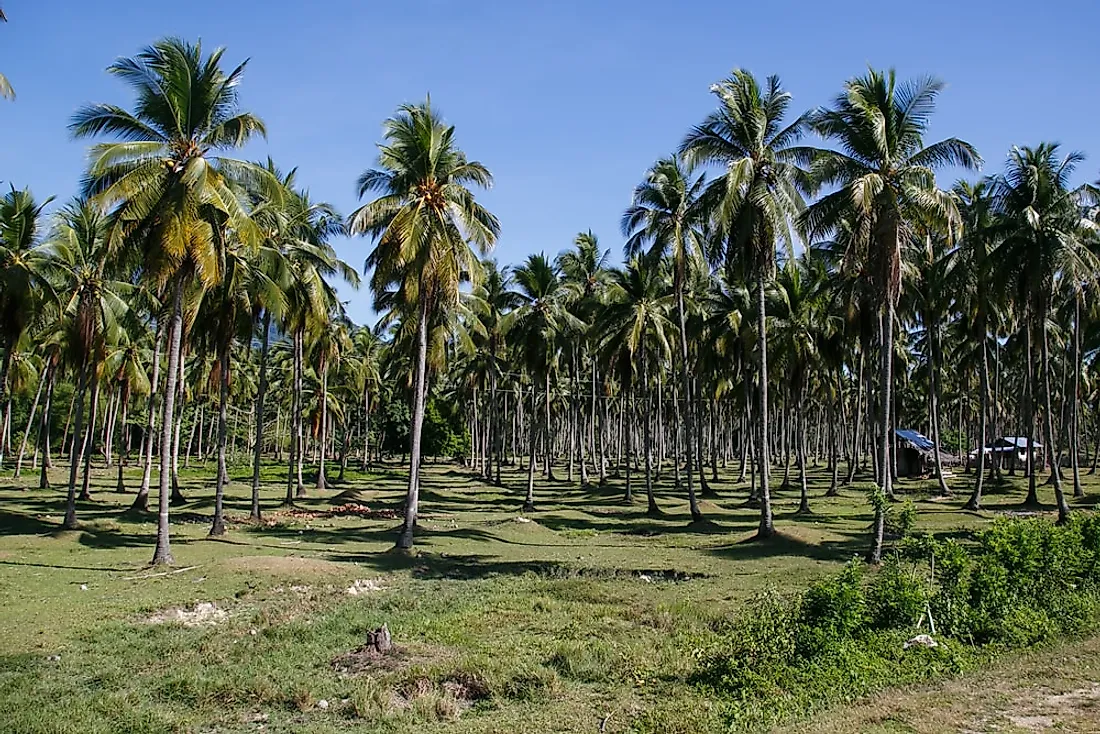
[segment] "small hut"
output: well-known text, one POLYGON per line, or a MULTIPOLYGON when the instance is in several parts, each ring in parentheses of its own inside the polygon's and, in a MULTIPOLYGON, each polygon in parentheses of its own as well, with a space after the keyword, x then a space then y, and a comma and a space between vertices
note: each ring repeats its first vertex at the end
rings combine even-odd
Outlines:
POLYGON ((930 439, 915 430, 905 429, 896 429, 897 445, 896 468, 898 477, 914 477, 923 475, 929 471, 934 444, 930 439))
MULTIPOLYGON (((986 456, 985 464, 988 468, 998 462, 1002 468, 1012 469, 1025 466, 1027 459, 1027 448, 1030 440, 1026 437, 1005 436, 984 447, 984 452, 986 456)), ((1035 463, 1042 461, 1042 444, 1031 439, 1030 443, 1035 463)), ((976 463, 978 456, 978 450, 974 449, 969 456, 972 462, 976 463)))

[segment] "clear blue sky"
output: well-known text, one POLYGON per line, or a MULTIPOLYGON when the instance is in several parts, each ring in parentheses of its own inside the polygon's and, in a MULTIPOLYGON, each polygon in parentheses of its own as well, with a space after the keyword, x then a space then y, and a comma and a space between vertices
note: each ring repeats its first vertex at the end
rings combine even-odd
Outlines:
MULTIPOLYGON (((800 110, 829 102, 846 79, 872 66, 897 68, 900 77, 934 74, 948 82, 930 137, 955 135, 971 141, 986 159, 986 171, 998 170, 1010 146, 1053 140, 1091 154, 1078 178, 1092 181, 1100 170, 1099 4, 1094 0, 930 0, 919 2, 628 2, 424 1, 386 4, 351 0, 196 0, 142 3, 119 0, 3 0, 9 23, 0 27, 0 67, 17 90, 17 102, 0 102, 0 180, 64 199, 74 194, 86 145, 69 140, 65 125, 82 103, 108 101, 130 106, 127 90, 103 71, 110 62, 169 34, 227 48, 226 63, 252 58, 240 92, 243 106, 267 121, 270 139, 246 152, 252 158, 271 154, 284 169, 295 165, 312 194, 347 213, 356 206, 354 181, 373 162, 382 122, 400 103, 421 101, 427 92, 457 129, 459 144, 493 171, 497 185, 482 197, 504 226, 496 255, 502 262, 517 262, 533 251, 558 252, 568 246, 576 232, 591 228, 619 255, 619 217, 649 163, 672 150, 687 130, 713 106, 707 87, 736 67, 781 76, 800 110)), ((353 240, 337 244, 341 256, 360 269, 369 243, 353 240)), ((369 294, 345 292, 353 319, 371 319, 369 294)))

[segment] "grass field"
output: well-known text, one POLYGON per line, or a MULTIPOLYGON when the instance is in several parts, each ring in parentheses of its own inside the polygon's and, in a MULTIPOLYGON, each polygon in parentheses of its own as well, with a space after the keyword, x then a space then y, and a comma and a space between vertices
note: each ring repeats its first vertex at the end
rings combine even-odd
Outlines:
MULTIPOLYGON (((796 516, 797 487, 776 492, 778 539, 751 543, 757 511, 744 505, 745 488, 727 480, 702 505, 709 521, 689 528, 686 501, 675 494, 667 476, 659 483, 662 518, 645 517, 644 484, 635 483, 636 505, 622 504, 622 479, 592 491, 542 481, 536 489, 537 513, 520 515, 525 475, 506 475, 504 491, 479 482, 458 464, 427 465, 416 556, 389 553, 403 494, 403 473, 397 466, 366 475, 349 472, 348 481, 301 501, 295 514, 276 507, 283 492, 277 466, 265 468, 265 524, 247 524, 248 469, 237 467, 229 491, 230 532, 224 539, 208 540, 212 466, 185 472, 186 507, 173 508, 174 573, 149 569, 156 518, 125 515, 132 495, 114 493, 114 472, 105 470, 93 485, 94 502, 79 505, 80 531, 60 532, 65 500, 62 491, 30 489, 36 478, 0 483, 0 732, 336 732, 694 732, 723 725, 717 706, 689 682, 699 653, 713 643, 720 621, 738 613, 747 598, 765 589, 796 590, 866 550, 871 513, 861 484, 826 500, 824 469, 814 470, 810 516, 796 516), (392 632, 397 654, 381 658, 352 653, 383 622, 392 632), (379 517, 328 512, 349 502, 365 505, 379 517)), ((890 691, 788 725, 799 731, 1094 730, 1081 722, 1100 722, 1100 640, 1085 640, 1025 657, 1003 659, 979 676, 921 689, 890 691), (1063 714, 1041 702, 1059 694, 1076 696, 1063 714), (1070 658, 1074 668, 1056 675, 1038 673, 1070 658)), ((960 511, 970 477, 956 476, 949 500, 930 498, 931 483, 901 482, 918 506, 917 529, 962 538, 1000 514, 1020 510, 1022 479, 994 488, 980 514, 960 511)), ((1088 476, 1086 508, 1100 495, 1100 483, 1088 476)))

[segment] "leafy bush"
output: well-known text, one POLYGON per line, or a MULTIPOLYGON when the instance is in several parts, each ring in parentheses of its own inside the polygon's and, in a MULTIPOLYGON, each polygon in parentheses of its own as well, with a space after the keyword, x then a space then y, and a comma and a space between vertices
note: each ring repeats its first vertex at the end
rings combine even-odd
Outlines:
POLYGON ((855 560, 837 575, 814 584, 794 599, 768 595, 754 599, 747 614, 718 630, 722 639, 700 654, 694 681, 704 690, 721 694, 724 720, 732 727, 766 727, 791 714, 805 714, 824 704, 848 700, 885 686, 928 680, 981 664, 993 650, 1033 646, 1061 636, 1086 632, 1100 621, 1100 516, 1078 514, 1061 527, 1042 519, 1004 519, 980 534, 972 545, 908 534, 898 554, 871 575, 855 560), (903 646, 928 610, 936 625, 938 647, 903 646))

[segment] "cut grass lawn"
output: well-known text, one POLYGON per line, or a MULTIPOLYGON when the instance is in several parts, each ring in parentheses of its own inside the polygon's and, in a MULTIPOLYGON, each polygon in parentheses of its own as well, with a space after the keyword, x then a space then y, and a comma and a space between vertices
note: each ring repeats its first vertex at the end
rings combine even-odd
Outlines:
MULTIPOLYGON (((844 489, 838 498, 823 498, 828 479, 822 468, 812 474, 812 515, 797 516, 797 487, 776 491, 777 539, 753 543, 758 513, 744 504, 746 489, 726 477, 703 503, 707 522, 689 527, 686 503, 665 476, 658 486, 663 518, 647 518, 643 496, 632 507, 622 504, 622 478, 592 490, 539 482, 535 514, 521 514, 525 474, 506 473, 505 490, 489 486, 457 465, 427 465, 416 556, 392 554, 396 520, 286 513, 275 508, 284 492, 277 466, 265 468, 265 524, 248 525, 248 469, 236 468, 228 491, 229 535, 208 541, 212 466, 185 473, 184 493, 194 501, 173 511, 174 574, 146 568, 153 547, 155 516, 136 518, 123 512, 133 496, 114 492, 114 470, 95 476, 92 502, 79 505, 80 530, 61 533, 64 492, 32 489, 34 478, 0 481, 0 732, 293 731, 432 732, 599 731, 698 731, 714 704, 688 683, 698 652, 714 641, 716 622, 738 613, 745 599, 765 589, 798 590, 866 549, 871 516, 863 484, 844 489), (345 657, 386 622, 400 651, 389 658, 345 657), (219 612, 183 625, 198 603, 213 603, 219 612)), ((956 476, 952 499, 931 499, 932 482, 901 482, 918 506, 917 529, 945 537, 965 537, 1000 514, 1019 511, 1024 492, 1019 477, 993 489, 980 513, 960 511, 971 478, 956 476)), ((376 510, 401 510, 404 472, 390 467, 367 475, 349 471, 348 481, 299 502, 301 510, 321 512, 353 500, 376 510)), ((948 731, 956 719, 911 724, 870 721, 907 696, 947 695, 894 692, 826 714, 833 731, 948 731)), ((1095 683, 1100 646, 1089 640, 1060 652, 1087 660, 1095 683)), ((1100 483, 1088 477, 1086 508, 1100 491, 1100 483)))

